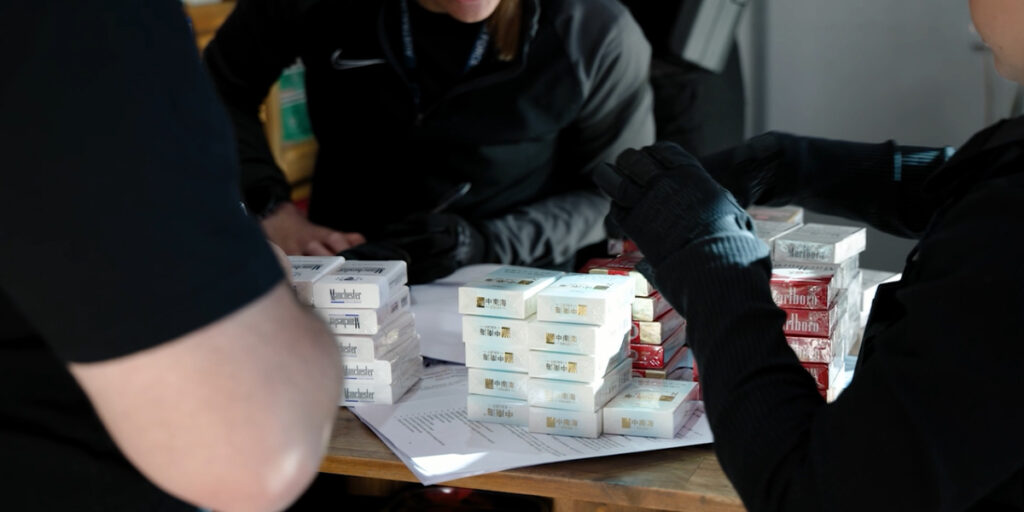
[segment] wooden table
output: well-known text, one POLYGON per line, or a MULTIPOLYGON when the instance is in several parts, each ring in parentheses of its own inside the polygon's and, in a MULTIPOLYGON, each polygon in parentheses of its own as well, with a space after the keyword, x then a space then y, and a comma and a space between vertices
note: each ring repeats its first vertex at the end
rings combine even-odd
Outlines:
MULTIPOLYGON (((563 462, 510 470, 450 481, 445 485, 553 498, 555 512, 660 510, 743 511, 742 504, 709 446, 698 446, 563 462)), ((327 455, 320 468, 321 472, 404 482, 417 482, 416 478, 378 437, 347 409, 340 407, 327 455)))

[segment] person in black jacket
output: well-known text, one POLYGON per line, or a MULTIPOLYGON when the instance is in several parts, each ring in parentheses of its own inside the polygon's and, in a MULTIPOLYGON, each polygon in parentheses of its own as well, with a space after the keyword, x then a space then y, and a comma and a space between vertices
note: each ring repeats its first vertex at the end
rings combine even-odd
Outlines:
POLYGON ((347 253, 353 258, 408 258, 412 282, 430 281, 468 263, 485 261, 540 266, 572 265, 576 251, 603 239, 608 200, 590 183, 589 172, 626 148, 653 142, 654 130, 648 74, 650 47, 628 12, 614 0, 485 0, 469 3, 452 0, 324 1, 242 0, 205 51, 205 61, 236 126, 243 169, 242 187, 248 207, 261 216, 269 237, 289 253, 329 254, 344 250, 363 236, 370 242, 347 253), (289 187, 269 152, 257 115, 260 103, 283 68, 299 57, 304 65, 310 118, 319 146, 307 221, 288 203, 289 187))
MULTIPOLYGON (((942 510, 1024 510, 1024 269, 1017 249, 1024 234, 1024 118, 1016 118, 980 131, 958 151, 834 141, 771 133, 709 158, 702 164, 677 146, 666 143, 620 155, 615 169, 603 169, 596 178, 613 198, 612 217, 637 243, 651 266, 658 289, 688 318, 688 339, 699 365, 708 414, 720 462, 749 510, 942 510), (885 231, 918 239, 899 282, 881 286, 874 301, 853 380, 835 402, 827 405, 787 345, 782 330, 785 315, 773 304, 768 285, 771 269, 767 248, 757 240, 743 206, 796 204, 869 223, 885 231)), ((974 0, 971 5, 976 27, 992 48, 1002 74, 1024 83, 1024 3, 998 0, 974 0)))

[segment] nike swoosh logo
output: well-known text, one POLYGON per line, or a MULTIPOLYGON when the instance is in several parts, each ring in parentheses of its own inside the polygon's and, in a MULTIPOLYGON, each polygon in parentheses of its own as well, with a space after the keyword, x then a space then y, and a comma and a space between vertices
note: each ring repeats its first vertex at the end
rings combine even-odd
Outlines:
POLYGON ((387 62, 383 59, 340 59, 341 51, 340 49, 335 51, 331 58, 333 68, 337 70, 344 70, 383 64, 387 62))

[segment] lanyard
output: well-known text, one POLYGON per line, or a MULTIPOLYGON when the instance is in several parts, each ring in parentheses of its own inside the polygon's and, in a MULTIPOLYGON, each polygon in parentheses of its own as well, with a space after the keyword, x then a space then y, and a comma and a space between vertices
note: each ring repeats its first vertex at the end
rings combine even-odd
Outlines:
MULTIPOLYGON (((417 60, 413 44, 413 39, 408 0, 400 0, 402 29, 401 35, 405 65, 411 76, 410 84, 415 104, 418 111, 421 103, 421 91, 415 76, 417 68, 417 60)), ((486 28, 486 24, 481 23, 480 32, 464 67, 463 74, 467 73, 481 63, 485 55, 490 39, 490 35, 486 28)))

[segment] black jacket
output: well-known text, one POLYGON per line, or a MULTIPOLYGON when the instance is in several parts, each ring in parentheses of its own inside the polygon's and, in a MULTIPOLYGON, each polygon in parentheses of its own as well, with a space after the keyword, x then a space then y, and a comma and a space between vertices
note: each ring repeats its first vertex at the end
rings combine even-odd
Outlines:
POLYGON ((473 183, 469 194, 449 208, 478 226, 488 238, 493 259, 501 262, 540 265, 570 261, 576 249, 602 239, 607 200, 592 187, 587 173, 597 164, 611 160, 624 149, 653 142, 651 95, 647 80, 650 50, 639 28, 621 5, 611 0, 524 0, 522 52, 513 62, 498 62, 492 55, 438 102, 416 109, 403 59, 398 1, 335 0, 331 1, 241 0, 205 52, 205 61, 237 127, 243 174, 242 188, 248 202, 257 208, 270 198, 287 199, 288 186, 270 154, 257 115, 258 106, 284 67, 300 57, 306 69, 306 88, 311 124, 319 145, 310 208, 310 220, 341 230, 363 232, 371 241, 382 228, 410 214, 429 210, 448 192, 464 181, 473 183), (345 62, 377 63, 346 69, 345 62))

